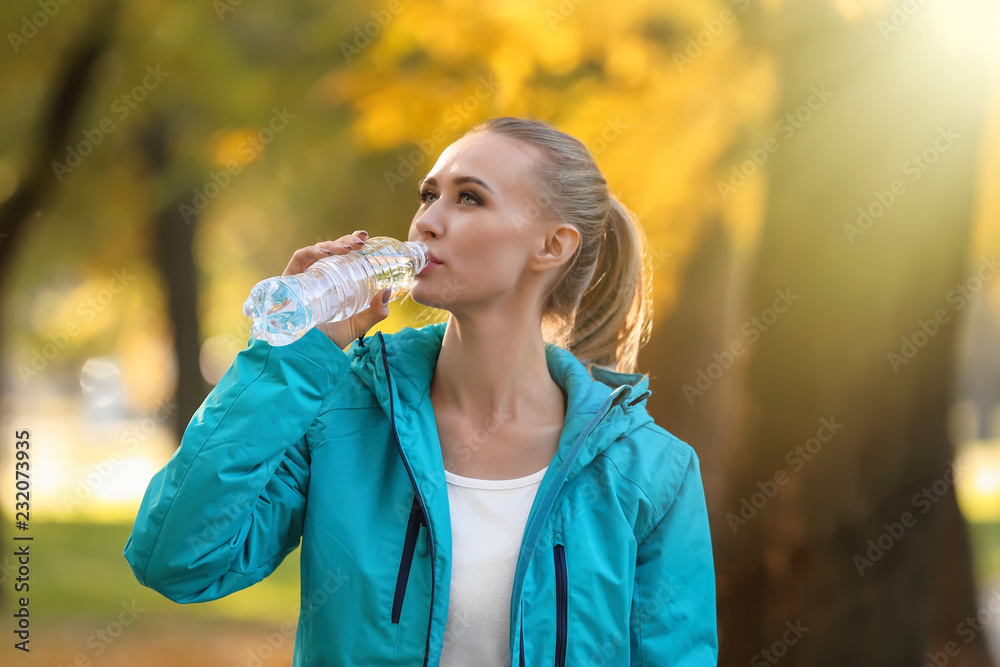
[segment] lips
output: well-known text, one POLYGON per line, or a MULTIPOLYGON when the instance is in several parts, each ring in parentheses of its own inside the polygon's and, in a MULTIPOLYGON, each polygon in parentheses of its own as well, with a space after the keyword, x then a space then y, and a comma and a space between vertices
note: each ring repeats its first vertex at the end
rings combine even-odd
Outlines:
POLYGON ((429 251, 428 253, 428 257, 429 263, 440 264, 444 263, 440 261, 433 253, 429 251))

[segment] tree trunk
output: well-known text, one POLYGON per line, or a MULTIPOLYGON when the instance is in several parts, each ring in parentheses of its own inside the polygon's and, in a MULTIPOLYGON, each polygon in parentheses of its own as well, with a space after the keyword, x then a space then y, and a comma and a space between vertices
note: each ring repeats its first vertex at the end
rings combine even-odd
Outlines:
POLYGON ((767 29, 775 45, 783 96, 775 125, 747 148, 761 149, 770 135, 778 144, 767 156, 768 210, 750 289, 749 311, 768 324, 749 355, 742 445, 727 460, 728 497, 724 511, 714 513, 718 565, 721 665, 772 664, 818 667, 920 665, 950 640, 961 652, 947 664, 991 665, 982 631, 967 640, 956 629, 978 610, 965 528, 954 501, 951 448, 945 431, 960 308, 948 293, 975 272, 979 263, 967 258, 983 87, 979 68, 928 43, 928 16, 916 15, 901 29, 884 37, 873 20, 851 24, 832 21, 828 2, 793 2, 767 29))
MULTIPOLYGON (((189 195, 193 188, 186 188, 154 214, 153 225, 154 252, 153 259, 161 274, 166 291, 169 319, 173 325, 174 347, 178 371, 177 382, 172 403, 177 406, 171 417, 171 425, 179 443, 191 418, 211 389, 201 373, 200 357, 201 343, 198 309, 198 269, 194 260, 193 242, 199 219, 198 214, 184 214, 181 209, 182 204, 194 211, 189 195)), ((154 116, 139 138, 151 178, 163 178, 171 159, 169 140, 169 117, 159 114, 154 116)))

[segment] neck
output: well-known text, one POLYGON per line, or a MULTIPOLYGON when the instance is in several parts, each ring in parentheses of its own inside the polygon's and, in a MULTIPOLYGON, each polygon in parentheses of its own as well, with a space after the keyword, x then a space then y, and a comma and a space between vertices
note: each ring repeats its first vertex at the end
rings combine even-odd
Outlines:
POLYGON ((466 415, 489 416, 500 421, 530 421, 551 413, 555 398, 563 391, 548 371, 540 320, 494 309, 489 312, 475 316, 452 314, 447 324, 431 387, 436 407, 466 415))

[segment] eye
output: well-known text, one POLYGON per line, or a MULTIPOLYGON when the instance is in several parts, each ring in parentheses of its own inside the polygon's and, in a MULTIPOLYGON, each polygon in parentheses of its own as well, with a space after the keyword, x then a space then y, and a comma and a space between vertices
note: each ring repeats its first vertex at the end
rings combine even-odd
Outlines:
POLYGON ((462 191, 459 198, 461 203, 468 203, 477 204, 481 203, 480 199, 476 195, 470 191, 462 191))
POLYGON ((436 197, 434 193, 429 190, 421 190, 418 195, 420 203, 428 204, 433 202, 436 197))

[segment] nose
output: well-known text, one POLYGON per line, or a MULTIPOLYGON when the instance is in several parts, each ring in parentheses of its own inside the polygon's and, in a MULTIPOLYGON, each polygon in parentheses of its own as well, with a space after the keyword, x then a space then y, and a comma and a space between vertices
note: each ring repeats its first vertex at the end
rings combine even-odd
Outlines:
POLYGON ((443 227, 438 211, 432 204, 415 220, 413 226, 417 234, 417 240, 428 238, 438 238, 442 235, 443 227))

